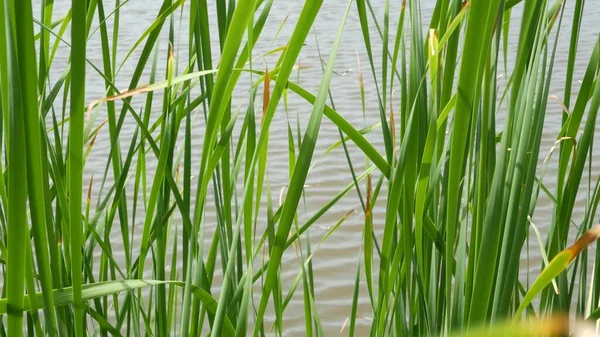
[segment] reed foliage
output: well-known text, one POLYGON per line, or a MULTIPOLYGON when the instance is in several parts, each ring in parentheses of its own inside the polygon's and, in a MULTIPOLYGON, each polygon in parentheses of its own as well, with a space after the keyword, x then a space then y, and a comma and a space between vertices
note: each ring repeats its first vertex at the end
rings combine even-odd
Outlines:
POLYGON ((0 262, 2 270, 0 336, 242 336, 287 335, 286 316, 293 310, 303 310, 305 336, 325 336, 325 317, 315 297, 314 254, 318 246, 343 226, 350 212, 330 226, 317 244, 307 233, 344 198, 356 195, 362 225, 362 244, 356 247, 354 289, 347 299, 347 321, 339 327, 342 335, 398 336, 497 335, 562 335, 570 330, 568 316, 594 323, 600 318, 600 250, 585 250, 600 237, 596 213, 600 199, 600 180, 593 176, 592 153, 600 100, 600 38, 591 51, 578 46, 585 0, 572 0, 573 20, 564 19, 566 0, 438 0, 429 16, 423 14, 419 0, 351 0, 344 11, 336 14, 339 28, 322 58, 320 87, 312 93, 298 81, 298 64, 324 0, 305 0, 296 21, 281 23, 294 27, 287 43, 264 54, 255 50, 278 3, 272 0, 163 0, 154 20, 134 44, 128 45, 119 34, 133 24, 120 17, 131 1, 74 0, 66 13, 56 13, 54 0, 0 0, 0 92, 2 161, 0 165, 0 262), (356 125, 337 110, 330 88, 340 47, 350 16, 360 24, 365 58, 358 72, 362 112, 380 118, 377 125, 356 125), (318 155, 327 157, 332 150, 343 151, 349 168, 346 185, 308 217, 300 217, 307 179, 318 155), (282 131, 288 139, 289 184, 282 196, 270 186, 269 136, 282 131), (541 145, 552 85, 561 87, 562 124, 551 151, 541 145), (310 110, 302 123, 280 131, 272 127, 275 114, 287 114, 287 96, 299 97, 310 110), (109 154, 104 160, 103 174, 83 180, 98 136, 108 142, 109 154), (321 154, 316 146, 323 119, 338 127, 340 139, 321 154), (543 234, 532 221, 540 198, 551 199, 553 212, 543 234), (285 252, 298 255, 297 276, 291 284, 282 281, 281 270, 285 252), (543 272, 523 271, 522 260, 539 240, 542 259, 533 261, 543 272), (104 84, 102 97, 90 97, 89 78, 104 84), (555 77, 558 55, 567 55, 565 78, 555 77), (576 201, 586 200, 583 220, 573 218, 576 201), (102 47, 92 55, 86 43, 98 35, 102 47), (576 78, 576 60, 587 59, 583 78, 576 78), (66 66, 57 62, 57 52, 69 50, 66 66), (365 92, 377 99, 375 110, 365 105, 365 92), (548 165, 558 165, 556 177, 545 177, 548 165), (288 308, 295 293, 302 301, 302 307, 288 308), (569 50, 557 50, 558 40, 569 40, 569 50), (122 137, 124 125, 133 125, 132 137, 122 137), (368 313, 359 311, 359 299, 368 301, 368 313), (242 92, 245 102, 233 105, 232 97, 242 92), (516 52, 507 46, 516 34, 516 52), (132 70, 124 77, 122 65, 132 70))

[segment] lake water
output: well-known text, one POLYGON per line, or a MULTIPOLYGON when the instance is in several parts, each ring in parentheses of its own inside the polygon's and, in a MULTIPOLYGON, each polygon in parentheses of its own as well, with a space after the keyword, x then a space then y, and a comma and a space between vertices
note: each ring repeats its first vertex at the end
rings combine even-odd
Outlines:
MULTIPOLYGON (((315 276, 316 303, 326 336, 337 336, 350 312, 352 293, 357 260, 362 240, 363 217, 360 213, 353 215, 321 246, 316 246, 328 229, 350 210, 361 210, 356 193, 351 192, 311 228, 310 237, 316 254, 313 259, 315 276)), ((335 68, 340 75, 334 76, 331 87, 337 111, 359 128, 379 122, 379 114, 373 83, 369 70, 356 9, 353 9, 348 20, 335 68), (361 61, 365 79, 367 115, 363 122, 357 72, 357 57, 361 61)), ((339 0, 327 0, 323 5, 314 27, 314 34, 310 34, 299 60, 302 69, 299 80, 300 84, 315 94, 320 83, 321 71, 316 46, 317 41, 325 57, 330 49, 347 2, 339 0)), ((300 207, 300 217, 304 220, 328 201, 352 180, 342 149, 337 149, 317 162, 308 178, 305 203, 300 207)), ((153 22, 162 2, 157 0, 132 0, 122 7, 117 60, 121 61, 135 42, 153 22)), ((284 44, 290 37, 302 5, 300 0, 276 1, 254 53, 255 57, 284 44), (281 25, 281 33, 274 37, 281 25)), ((275 201, 289 180, 288 161, 287 119, 281 103, 271 127, 269 155, 269 175, 275 201)), ((594 1, 587 1, 583 20, 573 88, 575 93, 600 29, 600 7, 594 5, 594 1)), ((561 38, 559 43, 551 95, 562 96, 568 54, 570 27, 573 14, 573 1, 568 1, 561 38)), ((103 127, 87 163, 84 184, 86 188, 92 173, 96 178, 94 185, 94 201, 98 199, 99 181, 105 169, 110 147, 107 127, 103 127)), ((299 290, 284 314, 286 336, 304 336, 304 315, 302 298, 299 290)), ((560 129, 561 107, 554 101, 550 100, 541 149, 541 160, 548 154, 560 129)), ((324 118, 315 155, 316 160, 328 146, 339 140, 337 127, 324 118)), ((176 46, 181 67, 185 66, 187 45, 187 3, 180 23, 175 21, 176 30, 181 29, 181 34, 176 36, 176 46)), ((312 108, 306 101, 290 96, 290 119, 294 127, 298 115, 301 127, 305 125, 312 108)), ((292 250, 284 255, 282 273, 283 283, 289 285, 294 280, 300 267, 300 260, 292 250)), ((364 285, 361 290, 357 336, 368 334, 370 308, 364 285)), ((104 80, 90 67, 88 72, 87 93, 88 102, 104 96, 104 80)), ((541 194, 534 221, 544 232, 552 213, 552 202, 541 194)), ((139 55, 137 50, 123 66, 116 79, 117 87, 126 89, 139 55)), ((197 175, 204 124, 198 113, 193 142, 195 152, 193 173, 197 175)), ((87 56, 91 62, 100 66, 102 62, 99 32, 90 39, 87 56)), ((233 109, 247 102, 248 78, 242 78, 233 98, 233 109)), ((55 81, 68 60, 68 48, 62 46, 58 53, 52 76, 55 81)), ((120 137, 123 150, 128 146, 136 124, 129 116, 120 137)), ((582 218, 587 188, 582 185, 574 214, 575 223, 582 218)), ((425 32, 435 1, 423 0, 421 7, 425 32)), ((375 226, 381 234, 385 201, 382 197, 375 211, 375 226)), ((364 167, 364 160, 358 149, 349 143, 353 161, 359 173, 364 167)), ((553 158, 545 180, 546 185, 553 191, 556 172, 556 157, 553 158)), ((533 238, 530 255, 535 276, 541 257, 533 238)), ((207 211, 207 236, 211 237, 216 225, 213 209, 207 211)), ((64 14, 70 5, 70 1, 58 0, 54 3, 56 17, 64 14)), ((518 25, 513 23, 509 55, 514 55, 518 38, 518 25)), ((383 141, 380 133, 376 131, 369 135, 369 139, 383 152, 383 141)), ((374 10, 381 21, 383 15, 384 0, 373 0, 374 10)), ((595 180, 600 170, 600 156, 593 157, 592 175, 595 180)), ((392 21, 397 15, 400 1, 391 1, 392 21)), ((211 16, 212 37, 217 37, 216 16, 211 16)), ((381 50, 374 25, 371 38, 375 41, 375 50, 381 50)), ((160 46, 165 50, 168 28, 164 27, 160 46)), ((114 225, 113 242, 121 241, 118 226, 114 225)), ((253 66, 264 69, 263 60, 257 57, 253 66)), ((275 59, 269 56, 266 60, 269 67, 273 68, 275 59)), ((143 217, 138 216, 136 227, 139 234, 143 217)), ((106 118, 106 112, 102 110, 96 124, 106 118)), ((520 6, 512 12, 517 21, 520 14, 520 6)), ((139 107, 144 101, 135 98, 133 107, 139 107)), ((159 65, 159 73, 164 75, 164 60, 159 65)), ((148 81, 148 71, 140 82, 148 81)), ((117 252, 116 257, 123 259, 123 252, 117 252)), ((157 95, 157 110, 160 105, 160 95, 157 95)), ((91 30, 99 24, 96 18, 91 30)), ((148 162, 150 169, 156 163, 148 162)), ((152 118, 159 116, 156 110, 152 118)), ((213 51, 219 50, 215 43, 213 51)))

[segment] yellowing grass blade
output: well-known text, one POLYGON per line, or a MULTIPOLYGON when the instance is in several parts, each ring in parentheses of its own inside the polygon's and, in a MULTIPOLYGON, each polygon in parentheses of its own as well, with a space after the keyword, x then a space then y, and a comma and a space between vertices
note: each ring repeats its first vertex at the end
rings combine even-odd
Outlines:
MULTIPOLYGON (((213 69, 209 70, 199 71, 172 78, 172 71, 169 72, 170 77, 166 80, 147 85, 143 85, 137 88, 128 90, 117 95, 98 99, 89 104, 87 108, 87 112, 88 114, 97 106, 105 102, 114 101, 121 99, 123 99, 137 95, 162 89, 185 82, 192 79, 212 74, 217 72, 217 69, 213 69)), ((173 69, 173 66, 169 67, 173 69)))
POLYGON ((579 253, 585 249, 592 243, 600 238, 600 224, 593 227, 582 235, 577 240, 573 245, 562 251, 554 257, 547 267, 544 269, 526 294, 515 315, 515 319, 521 315, 523 311, 542 290, 556 277, 567 268, 570 263, 576 258, 579 253))
POLYGON ((488 337, 505 337, 516 336, 520 337, 531 336, 553 336, 568 335, 569 331, 569 319, 565 316, 554 316, 546 318, 530 320, 516 324, 509 322, 504 322, 496 324, 492 326, 483 326, 468 330, 470 331, 449 335, 452 337, 479 337, 483 336, 488 337))

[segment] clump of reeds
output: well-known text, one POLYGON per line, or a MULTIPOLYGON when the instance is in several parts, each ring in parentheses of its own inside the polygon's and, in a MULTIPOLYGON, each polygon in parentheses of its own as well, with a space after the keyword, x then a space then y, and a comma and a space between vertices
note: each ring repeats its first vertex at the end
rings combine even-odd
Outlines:
MULTIPOLYGON (((216 0, 215 16, 206 0, 164 0, 156 18, 119 63, 120 32, 132 24, 120 19, 129 2, 77 1, 57 19, 53 0, 42 0, 40 17, 34 18, 31 0, 0 0, 0 98, 2 117, 0 184, 0 263, 3 267, 0 336, 119 336, 233 336, 286 335, 285 317, 293 294, 302 294, 306 336, 326 335, 315 296, 314 249, 307 231, 348 193, 356 190, 364 217, 363 244, 358 248, 353 293, 348 295, 348 319, 340 334, 357 335, 358 324, 366 321, 369 336, 468 335, 560 335, 568 332, 568 314, 593 322, 600 318, 600 254, 584 250, 598 240, 597 208, 600 197, 600 179, 592 187, 591 161, 600 97, 600 41, 590 54, 577 46, 585 0, 574 0, 574 18, 566 23, 563 0, 438 0, 425 30, 419 0, 402 0, 396 13, 388 0, 376 4, 366 0, 349 1, 323 65, 318 92, 310 93, 294 77, 297 63, 324 0, 305 0, 292 33, 286 45, 259 56, 254 49, 270 17, 274 0, 216 0), (362 113, 379 115, 379 125, 353 125, 337 111, 330 90, 337 55, 350 12, 358 17, 370 72, 359 73, 362 113), (298 216, 323 117, 339 128, 340 140, 325 151, 342 148, 349 168, 348 185, 305 220, 298 216), (298 95, 312 109, 305 128, 288 126, 289 183, 278 207, 269 179, 269 137, 274 114, 287 112, 287 95, 298 95), (529 235, 540 192, 553 202, 552 220, 542 238, 543 271, 524 282, 519 276, 522 255, 529 251, 529 235), (551 160, 541 141, 552 81, 565 89, 559 101, 564 112, 556 146, 558 171, 554 189, 544 186, 544 175, 551 160), (84 182, 84 170, 101 133, 108 139, 110 149, 102 176, 84 182), (281 281, 282 254, 292 250, 300 257, 296 280, 290 286, 281 281), (86 102, 86 77, 103 79, 105 96, 86 102), (118 88, 115 82, 125 61, 136 62, 127 88, 118 88), (101 41, 101 63, 91 62, 86 42, 95 34, 101 41), (576 58, 589 57, 585 73, 572 94, 576 58), (554 77, 557 53, 568 53, 565 79, 554 77), (576 223, 571 215, 580 195, 586 196, 585 217, 576 223), (68 65, 58 70, 55 58, 58 48, 70 50, 68 65), (367 167, 351 162, 350 148, 363 153, 367 167), (246 90, 244 105, 232 106, 234 91, 246 90), (368 133, 384 140, 382 154, 364 135, 368 133), (375 112, 365 106, 366 90, 378 99, 375 112), (510 31, 518 30, 517 51, 509 51, 510 31), (201 149, 191 146, 198 127, 202 130, 201 149), (358 313, 360 298, 368 298, 369 313, 358 313), (131 137, 121 137, 125 122, 135 126, 131 137), (556 50, 559 39, 569 39, 569 51, 556 50), (216 219, 216 231, 208 230, 208 217, 216 219), (267 55, 279 55, 276 62, 265 65, 267 55), (249 88, 239 85, 240 77, 249 78, 249 88), (168 43, 159 43, 162 32, 168 34, 168 43), (514 11, 523 13, 515 27, 514 11), (505 73, 506 83, 499 84, 499 73, 505 73), (591 191, 579 187, 586 178, 591 191), (105 110, 106 120, 94 123, 105 110), (549 157, 539 168, 538 157, 549 157), (570 36, 561 31, 570 25, 570 36), (569 246, 574 233, 579 239, 569 246)), ((329 228, 321 243, 342 226, 351 211, 329 228)))

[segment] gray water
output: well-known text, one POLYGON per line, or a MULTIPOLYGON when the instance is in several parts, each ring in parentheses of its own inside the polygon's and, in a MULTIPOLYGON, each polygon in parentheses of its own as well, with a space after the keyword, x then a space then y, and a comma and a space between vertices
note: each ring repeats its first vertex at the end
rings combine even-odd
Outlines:
MULTIPOLYGON (((358 255, 362 240, 363 219, 360 214, 360 204, 356 192, 351 192, 311 228, 310 237, 315 253, 313 258, 316 303, 326 336, 337 336, 350 313, 353 287, 358 255), (353 215, 321 246, 317 244, 331 226, 351 210, 359 212, 353 215)), ((356 10, 352 9, 347 23, 335 68, 340 75, 334 76, 331 87, 337 111, 358 129, 379 122, 379 114, 373 81, 369 69, 356 10), (365 79, 367 115, 363 122, 356 59, 360 60, 365 79)), ((339 140, 337 127, 324 118, 315 152, 315 164, 308 178, 305 203, 300 207, 300 217, 305 220, 352 180, 342 149, 338 149, 316 161, 327 147, 339 140)), ((326 0, 314 26, 314 34, 310 35, 298 61, 302 68, 298 83, 315 94, 320 83, 321 71, 316 46, 317 39, 325 58, 330 49, 347 2, 339 0, 326 0)), ((122 7, 117 59, 121 62, 135 42, 153 22, 161 4, 160 0, 132 0, 122 7)), ((284 0, 275 2, 260 40, 254 51, 255 57, 284 44, 290 37, 302 5, 301 0, 284 0), (287 16, 287 23, 282 26, 279 37, 274 36, 287 16)), ((288 159, 287 118, 281 104, 271 127, 269 154, 269 177, 275 200, 289 180, 288 159)), ((600 29, 600 7, 594 5, 596 1, 588 1, 583 18, 573 89, 575 94, 600 29)), ((92 175, 96 178, 93 186, 95 202, 100 188, 99 178, 103 175, 110 148, 108 128, 104 127, 100 133, 86 165, 84 185, 87 193, 87 183, 92 175)), ((568 1, 557 55, 553 85, 549 94, 562 97, 574 1, 568 1)), ((548 110, 541 148, 540 161, 547 156, 560 130, 562 108, 554 101, 549 101, 548 110)), ((304 313, 300 289, 284 313, 285 336, 304 336, 304 313)), ((368 334, 370 311, 365 284, 361 288, 357 327, 358 336, 368 334)), ((312 109, 311 105, 290 95, 290 123, 295 127, 297 115, 303 128, 312 109)), ((282 274, 284 284, 291 285, 300 268, 300 259, 292 250, 284 255, 282 274)), ((542 193, 533 221, 544 234, 552 213, 552 202, 542 193)), ((89 66, 87 81, 87 102, 104 96, 104 80, 89 66)), ((183 68, 187 59, 187 2, 181 26, 175 21, 176 31, 181 28, 181 34, 176 36, 176 49, 183 68)), ((116 79, 117 88, 127 88, 139 55, 137 50, 123 66, 116 79)), ((193 147, 195 152, 193 173, 197 175, 204 124, 199 112, 194 130, 193 147)), ((102 63, 99 32, 89 40, 88 59, 99 67, 102 63)), ((234 109, 247 102, 249 78, 243 77, 233 99, 234 109)), ((66 64, 68 56, 68 47, 60 47, 52 76, 55 81, 66 64)), ((122 146, 125 151, 136 125, 134 120, 128 116, 120 137, 122 146)), ((534 236, 532 236, 530 254, 532 275, 537 275, 541 259, 534 236)), ((587 192, 582 184, 573 216, 576 224, 582 219, 587 192)), ((435 1, 423 0, 421 10, 425 33, 435 1)), ((381 232, 385 201, 383 192, 379 205, 375 210, 375 227, 381 232)), ((556 156, 551 162, 544 183, 553 191, 556 172, 556 156)), ((357 148, 349 143, 353 162, 360 173, 364 167, 364 160, 357 148)), ((512 23, 509 55, 515 54, 519 25, 512 23)), ((56 17, 64 14, 70 5, 70 1, 58 0, 54 3, 56 17)), ((207 213, 207 236, 211 237, 217 223, 210 209, 207 213)), ((383 154, 383 141, 380 133, 376 131, 367 136, 383 154)), ((592 179, 597 179, 600 167, 600 157, 594 156, 592 160, 592 179)), ((374 0, 373 5, 379 19, 383 17, 383 0, 374 0)), ((396 20, 400 1, 391 1, 391 21, 396 20)), ((376 51, 381 49, 374 25, 371 31, 376 51)), ((138 235, 142 225, 144 210, 140 209, 136 228, 138 235)), ((217 37, 216 18, 212 16, 211 28, 213 37, 217 37)), ((106 110, 101 110, 94 125, 106 119, 106 110)), ((164 26, 161 42, 164 52, 168 29, 164 26)), ((257 57, 254 62, 255 68, 265 68, 262 59, 257 57)), ((121 235, 118 230, 114 230, 112 242, 120 242, 121 235)), ((267 56, 266 61, 269 67, 273 67, 275 58, 267 56)), ((159 73, 164 75, 164 57, 159 64, 159 73)), ((133 107, 140 107, 144 100, 134 99, 133 107)), ((116 251, 116 259, 124 259, 123 251, 116 251)), ((517 7, 512 13, 518 19, 521 7, 517 7)), ((148 81, 148 70, 140 83, 148 81)), ((213 292, 219 293, 217 278, 213 292)), ((98 26, 98 20, 94 19, 92 31, 98 26)), ((528 274, 528 269, 523 267, 522 276, 528 274)), ((154 120, 161 111, 154 111, 154 120)), ((155 163, 149 162, 150 172, 155 163)), ((215 54, 213 59, 216 63, 219 56, 215 54)), ((157 108, 161 95, 157 94, 157 108)), ((152 173, 147 179, 150 185, 152 173)), ((219 50, 215 43, 213 51, 219 50)))

